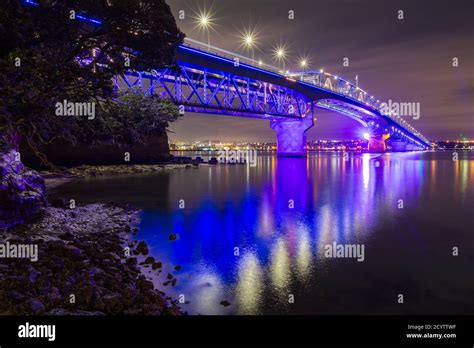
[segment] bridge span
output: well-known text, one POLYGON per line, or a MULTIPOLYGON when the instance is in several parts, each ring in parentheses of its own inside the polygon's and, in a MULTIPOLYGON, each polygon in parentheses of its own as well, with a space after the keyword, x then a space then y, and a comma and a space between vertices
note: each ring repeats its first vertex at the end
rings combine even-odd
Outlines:
MULTIPOLYGON (((362 89, 339 77, 322 71, 314 72, 286 72, 267 64, 257 63, 252 59, 188 38, 176 49, 177 64, 175 68, 158 69, 147 72, 130 70, 125 75, 114 77, 114 85, 117 91, 129 89, 151 95, 158 95, 173 100, 183 111, 267 119, 277 138, 277 154, 284 156, 306 156, 306 131, 314 125, 315 110, 319 108, 333 111, 352 118, 367 128, 368 150, 372 152, 424 150, 430 148, 430 141, 400 117, 380 112, 382 103, 362 89)), ((92 26, 103 25, 100 20, 78 15, 77 17, 92 26)), ((38 7, 39 3, 35 0, 22 0, 29 6, 38 7)))
POLYGON ((178 47, 176 53, 177 67, 153 70, 149 72, 129 71, 124 75, 115 77, 115 86, 117 90, 129 89, 138 90, 148 95, 156 95, 172 99, 182 111, 256 118, 269 120, 270 126, 276 133, 278 156, 306 156, 306 131, 314 125, 315 112, 318 108, 330 110, 352 118, 367 128, 368 151, 373 152, 423 150, 430 147, 430 141, 405 121, 395 115, 382 113, 382 103, 365 91, 340 77, 322 71, 294 72, 284 72, 275 67, 260 63, 234 53, 188 39, 184 44, 178 47))

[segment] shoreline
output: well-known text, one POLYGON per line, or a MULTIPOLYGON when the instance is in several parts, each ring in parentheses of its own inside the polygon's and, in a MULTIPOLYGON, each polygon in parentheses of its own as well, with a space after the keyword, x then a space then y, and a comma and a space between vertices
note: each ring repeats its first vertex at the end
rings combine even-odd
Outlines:
MULTIPOLYGON (((3 234, 2 242, 11 245, 36 245, 38 250, 37 261, 14 257, 0 258, 0 315, 179 315, 184 314, 175 301, 154 286, 144 273, 139 261, 148 254, 148 249, 144 241, 135 241, 133 237, 136 232, 139 221, 139 211, 129 206, 109 203, 99 203, 80 206, 73 209, 48 206, 43 216, 28 224, 16 227, 3 234)), ((159 261, 151 266, 159 273, 159 261)))
POLYGON ((66 173, 58 173, 45 170, 39 172, 45 181, 47 191, 49 191, 76 179, 83 178, 101 176, 108 176, 128 174, 151 173, 177 169, 190 168, 197 168, 200 166, 210 166, 206 163, 187 163, 183 164, 141 164, 119 165, 86 165, 69 168, 66 173))

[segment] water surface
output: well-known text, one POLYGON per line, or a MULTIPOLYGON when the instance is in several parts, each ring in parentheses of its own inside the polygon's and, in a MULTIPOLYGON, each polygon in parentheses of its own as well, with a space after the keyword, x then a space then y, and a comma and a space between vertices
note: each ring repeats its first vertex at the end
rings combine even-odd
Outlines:
POLYGON ((460 153, 459 161, 453 161, 451 153, 348 154, 335 153, 311 153, 308 158, 278 158, 270 154, 259 154, 256 168, 245 165, 220 165, 171 170, 150 174, 140 174, 82 179, 63 185, 55 195, 76 199, 79 204, 104 200, 131 203, 143 210, 138 239, 146 240, 155 259, 163 262, 164 272, 154 279, 157 285, 173 297, 183 295, 188 303, 181 306, 191 314, 468 314, 474 311, 474 280, 472 271, 474 264, 474 153, 460 153), (360 244, 365 246, 365 260, 361 263, 352 258, 325 258, 325 246, 334 242, 341 244, 360 244), (162 286, 169 271, 177 278, 176 286, 162 286), (404 295, 404 304, 397 303, 399 293, 404 295), (459 248, 459 256, 453 256, 453 247, 459 248), (169 241, 170 234, 177 234, 177 240, 169 241), (224 300, 229 302, 228 307, 221 304, 224 300))

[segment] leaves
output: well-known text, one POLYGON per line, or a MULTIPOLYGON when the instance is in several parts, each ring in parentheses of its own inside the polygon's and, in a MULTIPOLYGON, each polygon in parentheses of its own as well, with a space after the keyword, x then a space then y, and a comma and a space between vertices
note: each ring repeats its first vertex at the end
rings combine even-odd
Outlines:
POLYGON ((184 35, 178 29, 168 6, 164 0, 85 0, 57 1, 38 0, 40 6, 29 6, 18 0, 4 0, 0 9, 0 128, 2 135, 17 132, 40 157, 41 145, 62 138, 73 144, 80 142, 92 144, 100 140, 113 142, 120 138, 138 142, 147 134, 177 119, 175 107, 166 100, 145 100, 139 97, 119 96, 120 102, 112 100, 114 94, 112 78, 128 69, 145 70, 174 65, 174 48, 181 42, 184 35), (96 111, 104 118, 97 117, 93 122, 83 117, 59 117, 55 115, 55 104, 64 100, 75 102, 95 102, 101 109, 96 111), (94 25, 79 19, 69 19, 71 9, 87 17, 99 19, 103 25, 94 25), (131 67, 124 66, 125 51, 131 59, 131 67))
POLYGON ((102 103, 103 112, 101 112, 96 124, 96 130, 103 135, 96 137, 96 145, 105 135, 110 134, 112 138, 106 138, 106 143, 112 140, 116 143, 125 144, 132 144, 143 143, 147 136, 158 133, 167 127, 169 122, 174 122, 181 116, 177 107, 169 99, 161 99, 157 96, 152 97, 144 96, 141 90, 133 90, 135 91, 125 93, 112 100, 102 103))

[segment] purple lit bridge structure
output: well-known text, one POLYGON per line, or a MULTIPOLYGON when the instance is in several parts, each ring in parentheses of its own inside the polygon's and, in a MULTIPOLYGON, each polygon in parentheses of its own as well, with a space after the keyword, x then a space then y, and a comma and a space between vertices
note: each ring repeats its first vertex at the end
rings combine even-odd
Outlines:
MULTIPOLYGON (((146 72, 132 70, 123 75, 115 77, 114 84, 117 91, 130 90, 152 96, 156 95, 171 99, 183 111, 265 119, 270 121, 270 127, 276 132, 278 156, 306 156, 306 131, 314 125, 314 115, 318 108, 330 110, 352 118, 367 128, 368 151, 372 152, 425 150, 430 147, 429 140, 398 116, 382 113, 382 103, 357 86, 337 76, 321 71, 317 72, 311 71, 291 73, 281 71, 277 68, 266 64, 256 64, 254 60, 192 39, 185 39, 185 43, 179 46, 176 51, 178 69, 159 69, 146 72)), ((77 19, 85 22, 92 26, 102 26, 101 20, 78 14, 77 19)), ((35 0, 22 0, 26 5, 38 7, 39 3, 35 0)))
POLYGON ((430 147, 429 141, 405 121, 396 116, 388 115, 381 112, 381 103, 362 89, 341 78, 322 71, 316 72, 285 73, 272 66, 260 63, 254 63, 251 59, 211 46, 187 39, 185 44, 178 46, 176 53, 178 69, 161 69, 148 72, 129 71, 124 75, 115 77, 115 88, 119 90, 130 89, 150 96, 155 95, 171 99, 182 111, 256 118, 268 120, 277 137, 277 154, 283 156, 306 156, 306 131, 313 126, 315 113, 318 108, 330 110, 352 118, 367 128, 368 151, 372 152, 424 150, 430 147))

